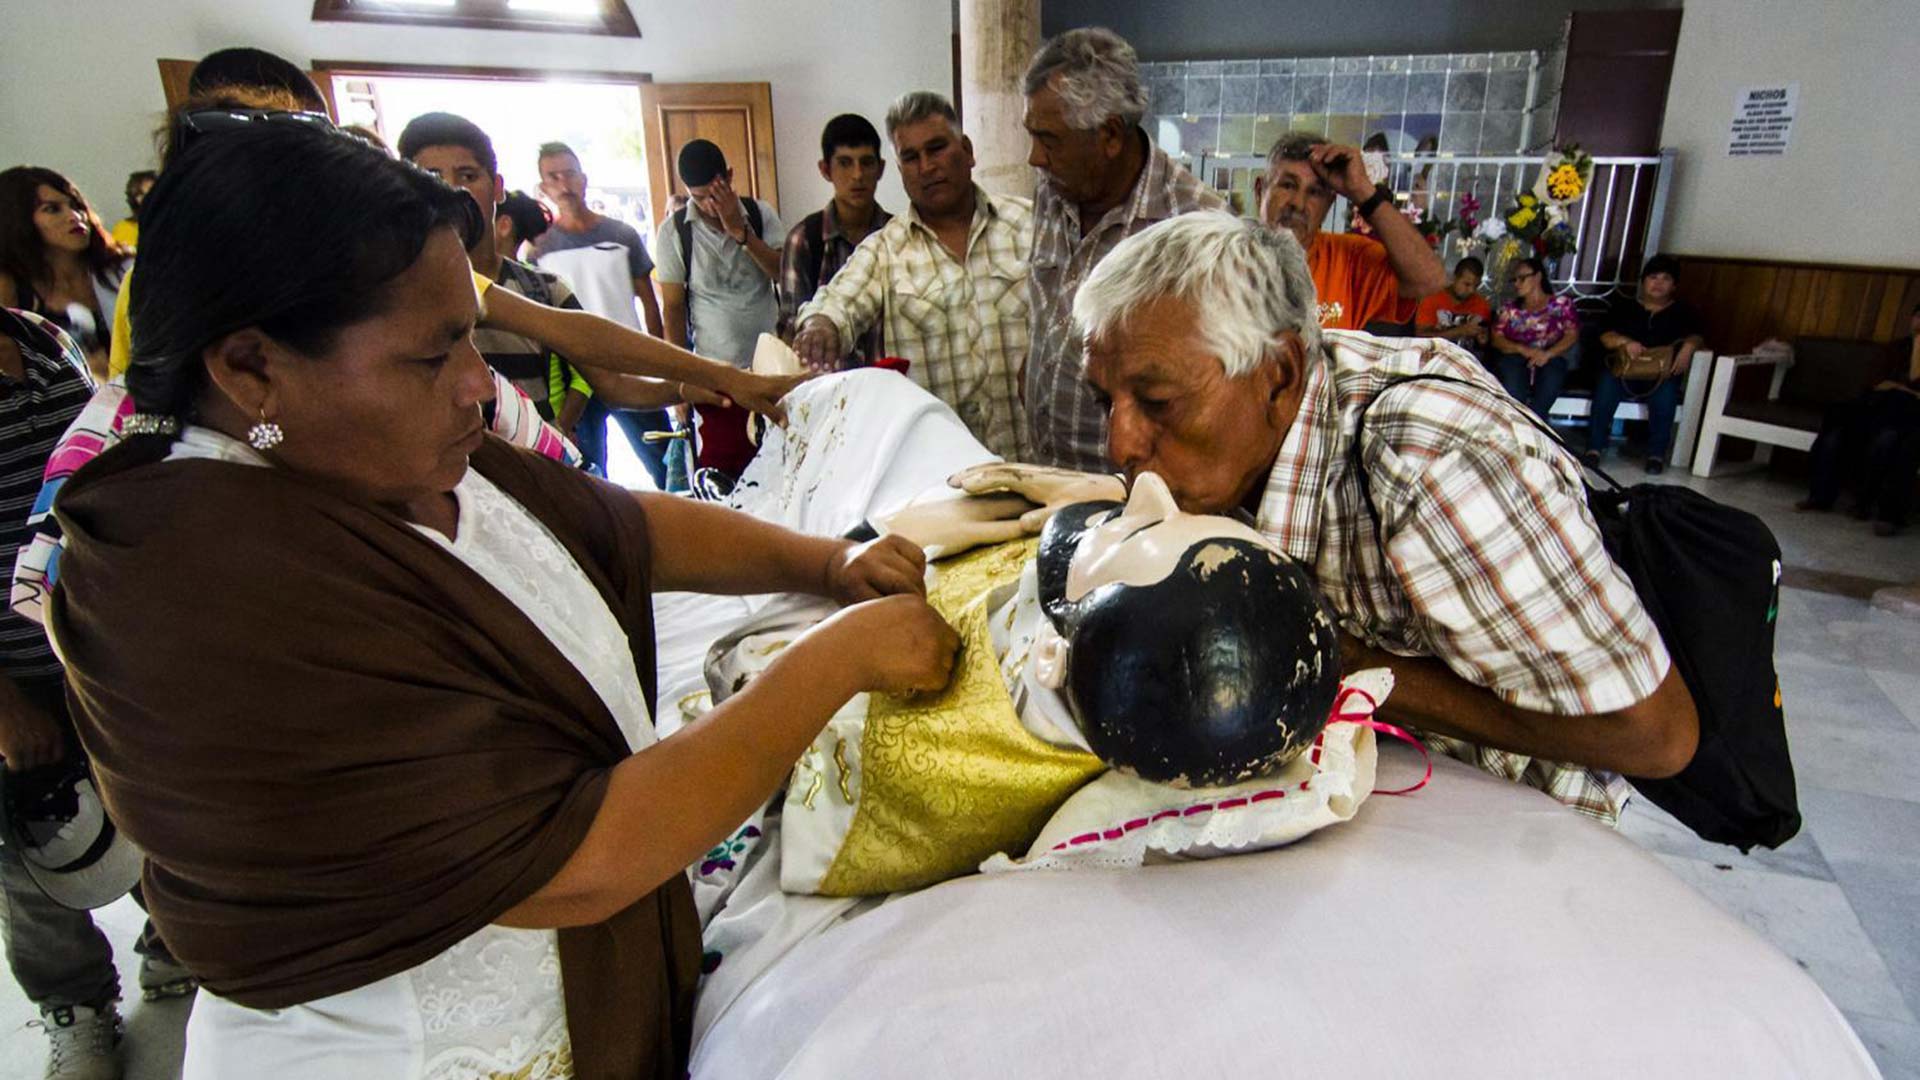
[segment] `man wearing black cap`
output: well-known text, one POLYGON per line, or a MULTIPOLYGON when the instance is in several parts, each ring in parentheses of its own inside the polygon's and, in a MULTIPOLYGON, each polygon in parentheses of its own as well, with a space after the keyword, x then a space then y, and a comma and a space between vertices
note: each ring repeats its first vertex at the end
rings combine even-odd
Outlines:
MULTIPOLYGON (((759 334, 775 331, 779 311, 774 290, 785 229, 770 204, 734 193, 733 174, 720 148, 709 140, 694 139, 680 149, 676 170, 689 196, 689 205, 662 222, 655 240, 656 272, 666 339, 709 357, 749 367, 759 334)), ((745 412, 732 407, 700 406, 699 463, 738 476, 754 449, 745 436, 745 412)))

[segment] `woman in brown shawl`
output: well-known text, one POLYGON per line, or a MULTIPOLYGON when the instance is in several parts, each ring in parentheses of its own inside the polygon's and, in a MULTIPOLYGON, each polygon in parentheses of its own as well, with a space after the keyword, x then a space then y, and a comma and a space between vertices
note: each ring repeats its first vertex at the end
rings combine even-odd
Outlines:
POLYGON ((56 505, 69 542, 50 606, 50 628, 68 663, 75 715, 111 813, 149 855, 144 891, 156 923, 206 989, 188 1030, 187 1076, 682 1076, 700 943, 683 868, 765 800, 834 709, 860 690, 906 691, 944 686, 958 641, 922 599, 922 553, 897 539, 863 545, 801 536, 709 505, 618 489, 485 436, 479 412, 493 385, 468 336, 479 310, 464 254, 462 197, 421 172, 337 134, 272 117, 183 148, 149 198, 132 312, 138 432, 74 475, 56 505), (849 606, 796 643, 755 683, 665 743, 652 739, 653 589, 827 594, 849 606))

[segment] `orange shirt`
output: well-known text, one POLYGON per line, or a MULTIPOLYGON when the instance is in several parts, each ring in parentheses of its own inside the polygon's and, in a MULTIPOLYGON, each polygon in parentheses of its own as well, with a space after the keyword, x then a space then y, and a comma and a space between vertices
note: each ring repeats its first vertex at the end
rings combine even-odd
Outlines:
POLYGON ((1421 301, 1414 321, 1417 327, 1435 327, 1447 330, 1477 317, 1481 325, 1491 328, 1492 314, 1488 300, 1477 292, 1464 301, 1458 300, 1449 289, 1442 289, 1421 301))
POLYGON ((1390 266, 1384 245, 1359 235, 1322 232, 1315 237, 1308 251, 1309 266, 1318 296, 1321 326, 1326 329, 1363 330, 1370 321, 1395 321, 1399 303, 1398 281, 1390 266))

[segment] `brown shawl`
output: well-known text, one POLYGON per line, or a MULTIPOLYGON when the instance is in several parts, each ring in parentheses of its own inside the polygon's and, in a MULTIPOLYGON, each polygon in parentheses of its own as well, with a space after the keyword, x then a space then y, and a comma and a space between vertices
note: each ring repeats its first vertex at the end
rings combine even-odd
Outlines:
MULTIPOLYGON (((202 459, 164 463, 168 439, 139 436, 107 452, 74 475, 56 505, 68 541, 49 620, 66 658, 76 719, 113 818, 150 856, 143 883, 153 919, 174 953, 216 994, 252 1008, 281 1008, 357 988, 417 966, 487 925, 549 881, 583 839, 628 744, 595 690, 519 609, 444 549, 389 511, 344 499, 284 471, 202 459)), ((701 945, 687 881, 680 876, 605 922, 558 932, 567 1018, 578 1075, 597 1079, 684 1076, 701 945)), ((490 438, 471 465, 546 524, 597 587, 628 634, 648 699, 656 693, 647 520, 629 493, 490 438)))

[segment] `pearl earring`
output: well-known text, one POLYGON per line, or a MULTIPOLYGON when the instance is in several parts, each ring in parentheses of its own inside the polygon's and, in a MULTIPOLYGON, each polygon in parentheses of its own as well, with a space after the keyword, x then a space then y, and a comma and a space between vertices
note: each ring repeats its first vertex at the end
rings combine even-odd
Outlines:
POLYGON ((249 429, 247 438, 250 445, 257 451, 269 451, 284 442, 284 431, 278 424, 267 420, 262 412, 260 421, 249 429))

